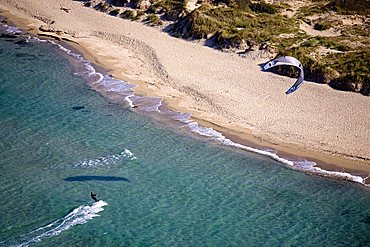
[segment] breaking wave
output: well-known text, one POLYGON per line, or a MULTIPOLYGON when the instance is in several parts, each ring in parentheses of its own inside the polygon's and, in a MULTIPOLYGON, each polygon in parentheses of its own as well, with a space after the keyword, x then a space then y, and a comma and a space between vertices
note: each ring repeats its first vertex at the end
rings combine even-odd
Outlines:
POLYGON ((200 135, 208 137, 226 146, 229 146, 267 156, 295 170, 327 177, 346 180, 360 183, 365 185, 365 179, 359 176, 356 176, 349 173, 344 172, 328 171, 321 168, 317 167, 315 162, 304 160, 306 161, 295 161, 286 159, 279 156, 276 151, 259 149, 243 145, 232 141, 224 136, 220 132, 213 130, 215 129, 200 126, 197 122, 190 120, 190 116, 186 117, 182 116, 182 117, 177 119, 186 124, 185 126, 191 131, 200 135))
POLYGON ((92 64, 81 55, 72 51, 69 49, 53 41, 48 41, 56 45, 63 51, 72 57, 78 60, 83 66, 75 74, 82 76, 86 79, 94 89, 100 92, 107 94, 112 98, 123 100, 132 108, 137 108, 142 111, 151 112, 159 111, 159 108, 162 104, 163 99, 156 97, 145 97, 139 96, 134 94, 134 89, 137 85, 128 83, 128 82, 117 79, 109 75, 104 75, 96 71, 92 64))
POLYGON ((104 210, 103 207, 109 204, 101 200, 90 205, 82 205, 76 208, 72 211, 63 217, 45 226, 41 227, 26 234, 20 236, 17 240, 18 244, 10 245, 16 247, 24 247, 28 246, 33 243, 39 242, 46 238, 50 238, 60 234, 61 233, 76 225, 84 224, 88 221, 98 216, 98 213, 104 210))
POLYGON ((10 25, 3 23, 2 24, 3 19, 4 18, 0 17, 0 24, 4 29, 5 27, 5 31, 8 33, 13 34, 20 34, 23 32, 15 26, 14 25, 10 25))

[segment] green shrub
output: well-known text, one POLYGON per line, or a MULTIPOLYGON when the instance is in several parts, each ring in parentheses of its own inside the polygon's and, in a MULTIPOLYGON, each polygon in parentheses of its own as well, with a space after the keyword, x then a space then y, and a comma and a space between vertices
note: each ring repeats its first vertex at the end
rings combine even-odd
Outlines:
POLYGON ((364 39, 360 36, 369 37, 370 31, 370 25, 368 24, 363 25, 355 24, 357 25, 353 25, 345 27, 344 28, 341 32, 342 35, 350 37, 353 39, 360 41, 361 41, 364 39))
POLYGON ((322 31, 325 30, 330 29, 332 26, 330 22, 324 21, 320 21, 322 22, 315 23, 314 28, 316 30, 322 31))
POLYGON ((339 51, 349 51, 350 49, 348 46, 348 45, 340 43, 341 42, 335 41, 339 38, 333 37, 323 37, 318 36, 314 37, 310 37, 306 38, 306 40, 301 43, 301 47, 312 47, 310 48, 322 46, 327 48, 332 49, 339 51))
POLYGON ((139 10, 139 11, 136 12, 136 16, 131 19, 133 20, 137 20, 141 19, 142 16, 144 16, 144 12, 139 10))
POLYGON ((133 19, 136 17, 136 11, 127 9, 128 10, 125 10, 121 15, 120 14, 121 18, 130 19, 132 20, 133 19))
POLYGON ((259 2, 255 3, 251 3, 249 6, 249 7, 252 11, 256 13, 260 13, 275 14, 279 12, 279 9, 272 5, 264 2, 259 2))
POLYGON ((214 39, 218 47, 222 49, 239 48, 240 48, 241 43, 243 42, 245 38, 244 37, 242 34, 240 34, 238 30, 235 30, 231 31, 221 31, 217 32, 214 36, 214 39))
POLYGON ((155 4, 155 7, 161 7, 164 9, 165 9, 167 15, 170 16, 177 16, 185 9, 186 5, 186 0, 163 0, 155 4))
POLYGON ((301 19, 305 17, 310 16, 317 14, 322 14, 328 11, 327 7, 326 9, 324 3, 320 2, 313 5, 310 5, 299 8, 299 9, 297 12, 297 18, 301 19))
POLYGON ((341 14, 350 14, 369 15, 370 13, 370 1, 368 0, 334 0, 332 1, 326 5, 326 8, 337 12, 341 14))
POLYGON ((204 5, 195 10, 174 24, 173 31, 176 36, 180 36, 186 38, 204 38, 211 34, 218 32, 217 40, 217 44, 224 44, 224 42, 228 43, 232 40, 238 43, 242 40, 249 40, 256 43, 264 43, 275 38, 282 33, 292 33, 298 30, 298 23, 284 16, 272 16, 269 14, 262 13, 264 14, 253 15, 246 11, 238 9, 218 7, 215 8, 209 5, 204 5))
POLYGON ((230 4, 229 2, 228 6, 243 10, 244 9, 248 9, 251 3, 251 1, 249 0, 235 0, 235 3, 234 1, 230 1, 230 4))
POLYGON ((150 25, 154 26, 158 25, 162 25, 162 22, 159 17, 155 14, 152 14, 148 15, 147 21, 150 25))
POLYGON ((112 5, 107 4, 109 3, 103 2, 101 2, 95 6, 94 7, 95 9, 100 11, 103 12, 107 12, 111 6, 112 5))
POLYGON ((120 10, 119 9, 115 9, 109 12, 109 14, 113 16, 117 16, 119 14, 120 10))
POLYGON ((370 83, 370 50, 367 46, 355 52, 349 52, 345 53, 333 54, 329 55, 324 61, 331 67, 335 69, 340 72, 340 77, 333 81, 331 84, 334 87, 342 90, 346 90, 348 89, 352 91, 354 90, 359 91, 365 95, 369 95, 370 83))

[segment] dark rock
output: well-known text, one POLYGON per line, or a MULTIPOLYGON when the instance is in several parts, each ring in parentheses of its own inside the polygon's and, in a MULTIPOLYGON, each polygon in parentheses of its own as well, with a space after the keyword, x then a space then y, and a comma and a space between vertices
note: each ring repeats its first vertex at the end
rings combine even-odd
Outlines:
POLYGON ((24 45, 28 44, 27 40, 23 39, 21 40, 19 40, 13 43, 20 45, 24 45))
POLYGON ((113 9, 113 10, 109 12, 109 15, 113 16, 117 16, 119 14, 120 10, 118 9, 113 9))
POLYGON ((75 106, 71 108, 74 110, 80 110, 85 109, 85 106, 75 106))
POLYGON ((16 34, 6 33, 2 33, 1 35, 0 33, 0 38, 8 38, 13 39, 17 38, 17 35, 16 34))
POLYGON ((51 32, 52 30, 51 31, 50 27, 43 25, 39 27, 39 30, 43 32, 51 32))
POLYGON ((61 7, 60 9, 66 12, 67 13, 68 13, 72 10, 69 8, 61 7))

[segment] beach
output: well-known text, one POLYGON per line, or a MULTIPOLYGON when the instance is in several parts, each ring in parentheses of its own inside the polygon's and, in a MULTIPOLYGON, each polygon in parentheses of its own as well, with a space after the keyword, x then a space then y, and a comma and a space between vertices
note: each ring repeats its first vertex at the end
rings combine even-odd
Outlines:
MULTIPOLYGON (((148 89, 148 82, 138 80, 122 80, 111 77, 109 67, 95 60, 105 61, 83 46, 22 32, 11 22, 4 23, 0 14, 0 140, 1 196, 6 199, 0 205, 0 246, 224 246, 232 245, 239 246, 330 246, 334 243, 339 246, 368 246, 370 237, 370 202, 369 185, 365 182, 368 172, 334 167, 333 163, 341 164, 344 159, 338 156, 338 162, 328 155, 330 163, 324 159, 304 158, 308 151, 282 150, 285 146, 275 143, 281 149, 267 148, 268 142, 253 134, 252 130, 241 132, 225 128, 200 116, 191 117, 185 108, 181 109, 154 86, 148 89), (154 95, 163 94, 164 101, 154 95)), ((156 83, 169 88, 172 82, 158 79, 156 83)), ((177 104, 181 104, 186 96, 178 93, 177 104)), ((128 56, 141 54, 126 50, 128 56)), ((119 60, 123 63, 133 64, 132 60, 119 60)), ((145 65, 156 59, 141 62, 145 65)), ((141 49, 149 47, 136 46, 141 49)))
POLYGON ((17 26, 36 35, 56 37, 65 41, 77 49, 91 62, 108 70, 110 75, 137 85, 135 89, 136 94, 163 98, 167 107, 175 111, 191 113, 193 119, 203 126, 210 127, 222 133, 233 141, 275 149, 289 156, 299 157, 316 162, 325 169, 358 173, 363 175, 370 174, 370 98, 356 93, 337 91, 326 85, 306 81, 301 88, 287 97, 284 92, 294 83, 295 79, 261 71, 261 65, 270 59, 255 53, 241 57, 236 54, 221 52, 205 46, 199 42, 192 42, 172 37, 159 29, 105 14, 83 6, 80 1, 54 0, 0 0, 0 15, 5 16, 17 26), (62 8, 71 9, 67 13, 62 8))

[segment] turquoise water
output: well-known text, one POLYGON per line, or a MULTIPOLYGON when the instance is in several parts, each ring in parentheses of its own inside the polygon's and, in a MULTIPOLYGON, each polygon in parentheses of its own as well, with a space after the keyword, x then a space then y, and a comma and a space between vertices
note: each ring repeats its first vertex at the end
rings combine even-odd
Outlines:
POLYGON ((370 246, 370 192, 364 186, 346 181, 339 181, 309 175, 289 169, 268 157, 233 149, 185 135, 175 128, 170 128, 141 113, 134 112, 127 103, 118 104, 119 100, 113 102, 94 90, 84 77, 75 73, 84 68, 57 47, 49 43, 36 41, 18 42, 24 38, 3 38, 0 41, 0 182, 1 189, 0 220, 0 246, 252 246, 370 246), (102 201, 95 203, 90 198, 90 191, 95 192, 102 201))

